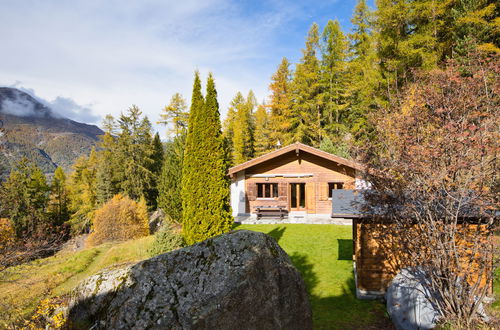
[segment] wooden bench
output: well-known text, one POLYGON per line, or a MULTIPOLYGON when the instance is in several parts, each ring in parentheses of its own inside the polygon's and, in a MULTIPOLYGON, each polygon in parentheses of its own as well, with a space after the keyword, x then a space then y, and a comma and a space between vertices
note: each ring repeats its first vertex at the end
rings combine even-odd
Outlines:
POLYGON ((255 209, 257 217, 257 219, 259 219, 264 216, 277 217, 281 219, 285 218, 284 217, 287 213, 288 212, 286 207, 282 206, 256 206, 255 209))

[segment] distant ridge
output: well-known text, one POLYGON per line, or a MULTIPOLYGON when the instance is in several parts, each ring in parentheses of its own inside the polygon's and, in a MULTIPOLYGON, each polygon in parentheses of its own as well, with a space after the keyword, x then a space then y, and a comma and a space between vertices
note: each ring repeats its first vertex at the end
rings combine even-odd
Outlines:
POLYGON ((96 126, 77 122, 63 117, 27 93, 14 88, 0 87, 0 118, 4 123, 5 137, 4 149, 0 154, 0 175, 5 177, 22 157, 26 157, 37 164, 47 175, 53 172, 60 165, 66 172, 70 171, 74 161, 82 155, 88 155, 92 147, 96 145, 99 138, 104 132, 96 126))

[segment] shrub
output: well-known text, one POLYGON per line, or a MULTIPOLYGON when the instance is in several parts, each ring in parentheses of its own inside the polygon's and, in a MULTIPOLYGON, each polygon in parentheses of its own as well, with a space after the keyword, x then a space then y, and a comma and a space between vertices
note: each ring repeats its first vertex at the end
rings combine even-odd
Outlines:
POLYGON ((144 198, 138 203, 128 197, 118 194, 96 211, 93 223, 93 230, 86 242, 90 246, 95 246, 108 241, 121 241, 149 235, 149 228, 148 221, 147 208, 144 198))
POLYGON ((151 257, 164 253, 172 251, 179 248, 183 247, 185 244, 182 234, 172 226, 166 223, 155 235, 154 241, 152 245, 148 251, 151 257))
POLYGON ((4 218, 0 218, 0 250, 4 249, 11 245, 14 242, 15 238, 15 233, 13 228, 11 224, 10 223, 9 219, 4 218))

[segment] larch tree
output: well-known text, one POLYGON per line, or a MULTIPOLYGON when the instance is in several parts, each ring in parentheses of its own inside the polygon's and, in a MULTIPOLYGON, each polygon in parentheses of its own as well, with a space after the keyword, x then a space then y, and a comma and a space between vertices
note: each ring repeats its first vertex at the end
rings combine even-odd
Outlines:
POLYGON ((372 130, 367 119, 368 114, 385 105, 384 101, 380 96, 381 77, 379 69, 376 48, 376 40, 374 34, 374 17, 373 13, 367 5, 365 0, 360 0, 356 6, 351 21, 353 26, 352 31, 349 35, 350 45, 350 61, 348 69, 351 75, 348 87, 350 100, 349 119, 350 133, 353 135, 355 144, 361 144, 371 137, 372 130))
POLYGON ((267 110, 267 106, 264 104, 260 104, 257 108, 255 115, 254 147, 256 157, 260 156, 270 151, 273 146, 271 140, 271 136, 270 119, 267 110))
POLYGON ((292 122, 293 140, 314 146, 318 146, 321 140, 322 134, 321 124, 322 114, 322 107, 319 101, 321 90, 321 75, 320 62, 317 56, 319 48, 319 27, 315 22, 311 27, 307 36, 305 49, 302 50, 303 55, 299 63, 297 64, 292 83, 292 90, 291 97, 292 101, 291 108, 293 114, 291 120, 292 122))
POLYGON ((56 226, 61 225, 69 219, 69 200, 67 188, 66 175, 61 167, 57 167, 54 173, 54 176, 50 188, 51 192, 48 210, 51 220, 56 226))
POLYGON ((212 75, 209 75, 207 83, 207 93, 205 102, 201 90, 201 84, 198 71, 195 76, 189 122, 183 170, 182 187, 183 219, 183 234, 187 243, 192 244, 229 231, 233 222, 229 200, 229 182, 227 176, 227 166, 224 143, 221 128, 219 109, 214 81, 212 75))
POLYGON ((322 116, 322 125, 329 136, 333 137, 334 141, 341 141, 348 130, 349 102, 348 91, 347 86, 349 82, 349 74, 346 60, 347 56, 348 44, 338 21, 329 20, 322 34, 321 39, 322 60, 321 63, 321 91, 320 98, 318 102, 323 109, 322 116))
POLYGON ((233 128, 233 139, 232 143, 233 151, 233 160, 234 164, 240 164, 252 158, 254 154, 254 138, 253 134, 254 132, 253 111, 257 103, 254 95, 252 91, 250 91, 246 99, 238 92, 231 104, 236 108, 235 118, 233 128))
POLYGON ((182 129, 183 130, 187 128, 188 115, 186 101, 180 93, 175 93, 172 97, 168 106, 165 107, 160 115, 160 120, 156 123, 163 124, 168 127, 170 124, 170 130, 168 130, 168 133, 173 133, 175 137, 182 133, 182 129))
POLYGON ((271 90, 269 107, 270 109, 270 133, 271 143, 274 145, 280 144, 285 145, 292 143, 293 139, 291 135, 291 120, 292 116, 291 107, 291 80, 292 74, 289 61, 285 58, 283 58, 276 72, 272 75, 269 90, 271 90))

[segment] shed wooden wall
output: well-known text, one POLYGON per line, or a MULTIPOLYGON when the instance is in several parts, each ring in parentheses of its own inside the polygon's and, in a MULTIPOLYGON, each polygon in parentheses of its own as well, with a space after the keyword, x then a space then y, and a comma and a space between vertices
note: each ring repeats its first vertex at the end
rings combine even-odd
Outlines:
MULTIPOLYGON (((385 292, 394 276, 398 273, 400 269, 407 266, 406 262, 409 261, 401 254, 394 254, 388 251, 397 251, 399 244, 398 238, 388 234, 390 224, 385 224, 364 222, 353 220, 353 259, 356 264, 357 289, 369 292, 385 292), (379 238, 383 236, 383 240, 379 238)), ((461 233, 466 234, 468 231, 473 232, 477 230, 477 224, 459 224, 461 233)), ((492 284, 483 279, 480 285, 489 285, 490 292, 492 289, 492 284)), ((458 242, 459 245, 464 243, 458 242)))
POLYGON ((293 151, 252 167, 246 169, 245 176, 247 199, 247 213, 253 213, 256 206, 272 206, 276 205, 289 207, 289 183, 306 183, 306 208, 308 213, 327 214, 331 214, 331 200, 328 199, 328 182, 344 182, 344 189, 355 189, 355 170, 351 168, 305 152, 299 152, 299 156, 293 151), (255 190, 251 187, 256 187, 256 183, 279 183, 279 197, 275 199, 257 199, 255 190), (256 174, 262 174, 266 175, 279 174, 312 174, 312 177, 300 178, 269 178, 266 182, 266 178, 250 177, 256 174))

